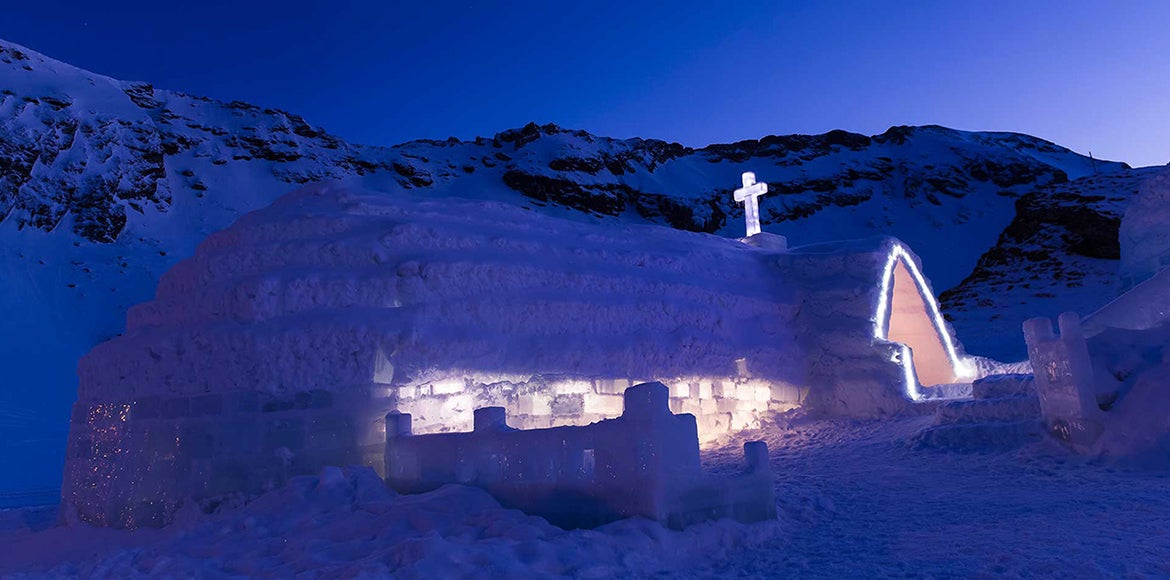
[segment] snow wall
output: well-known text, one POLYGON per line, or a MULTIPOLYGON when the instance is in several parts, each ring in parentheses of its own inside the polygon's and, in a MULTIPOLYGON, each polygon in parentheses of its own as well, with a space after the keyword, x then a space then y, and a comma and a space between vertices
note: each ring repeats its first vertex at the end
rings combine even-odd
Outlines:
POLYGON ((1120 256, 1121 261, 1119 270, 1123 288, 1127 290, 1150 278, 1170 265, 1170 234, 1165 225, 1170 219, 1170 165, 1141 184, 1137 195, 1127 207, 1119 228, 1120 256))
POLYGON ((1125 292, 1086 318, 1083 326, 1086 336, 1093 336, 1109 328, 1140 330, 1156 327, 1170 320, 1170 272, 1170 234, 1165 225, 1170 218, 1170 166, 1142 183, 1137 196, 1127 209, 1120 225, 1119 236, 1121 259, 1119 274, 1125 292))
MULTIPOLYGON (((387 411, 411 413, 416 434, 470 430, 476 407, 505 406, 512 426, 523 429, 586 424, 622 413, 622 391, 632 383, 658 380, 669 386, 671 411, 695 414, 701 439, 758 425, 762 414, 810 402, 830 411, 864 415, 898 412, 918 393, 908 347, 883 340, 893 329, 893 264, 918 263, 896 240, 886 238, 779 253, 718 237, 653 226, 612 226, 564 220, 497 203, 369 192, 335 183, 304 188, 214 234, 161 278, 155 300, 130 309, 125 335, 98 346, 81 360, 79 398, 74 406, 62 494, 64 512, 96 524, 129 527, 163 524, 183 502, 261 491, 326 465, 363 464, 382 468, 387 411)), ((935 338, 952 339, 944 323, 935 338)), ((928 285, 911 294, 928 297, 928 285)))

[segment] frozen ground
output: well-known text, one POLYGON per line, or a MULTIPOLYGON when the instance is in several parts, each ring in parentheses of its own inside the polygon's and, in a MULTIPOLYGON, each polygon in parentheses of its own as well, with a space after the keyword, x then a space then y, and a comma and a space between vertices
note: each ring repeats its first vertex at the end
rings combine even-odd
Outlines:
POLYGON ((916 417, 874 422, 819 421, 796 414, 705 453, 711 470, 731 469, 742 461, 741 443, 745 438, 764 437, 772 449, 780 516, 775 524, 740 525, 722 521, 673 532, 640 520, 626 520, 595 530, 561 531, 536 518, 500 508, 486 494, 454 486, 418 496, 393 496, 366 472, 329 470, 320 478, 303 478, 246 506, 210 516, 194 515, 168 529, 121 532, 77 526, 35 532, 0 517, 0 576, 119 578, 161 575, 211 577, 253 576, 306 577, 616 577, 677 576, 712 577, 1170 577, 1170 470, 1074 458, 1045 443, 1006 453, 955 453, 918 449, 907 443, 931 418, 916 417))

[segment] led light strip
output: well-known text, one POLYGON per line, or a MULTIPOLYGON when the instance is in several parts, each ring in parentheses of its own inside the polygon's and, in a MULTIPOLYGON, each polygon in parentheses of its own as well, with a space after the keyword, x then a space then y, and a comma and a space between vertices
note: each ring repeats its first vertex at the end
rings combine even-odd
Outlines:
MULTIPOLYGON (((928 289, 924 278, 916 264, 901 244, 894 244, 887 259, 882 278, 882 284, 874 330, 874 338, 887 340, 889 325, 889 311, 892 298, 891 286, 893 282, 894 270, 899 259, 905 264, 916 284, 918 292, 926 303, 936 331, 942 340, 956 378, 973 378, 976 373, 973 365, 959 357, 934 296, 928 289)), ((903 346, 903 362, 907 376, 906 393, 912 399, 918 401, 921 397, 917 382, 914 378, 909 347, 903 346)))

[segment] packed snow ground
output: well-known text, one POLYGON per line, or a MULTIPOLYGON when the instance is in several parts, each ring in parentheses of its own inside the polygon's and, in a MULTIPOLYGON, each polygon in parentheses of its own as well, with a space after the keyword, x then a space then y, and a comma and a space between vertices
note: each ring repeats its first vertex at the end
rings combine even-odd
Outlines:
POLYGON ((304 477, 249 504, 208 516, 192 513, 170 528, 127 532, 73 525, 32 532, 12 514, 0 521, 0 576, 115 578, 167 575, 179 577, 381 577, 648 577, 976 577, 1077 577, 1170 576, 1170 473, 1162 466, 1145 466, 1073 457, 1049 442, 1005 453, 958 453, 915 448, 912 436, 932 420, 928 416, 864 422, 810 419, 798 411, 779 417, 768 429, 744 434, 704 453, 711 471, 739 469, 744 439, 763 438, 770 444, 780 517, 776 523, 742 525, 723 520, 673 532, 642 520, 625 520, 594 530, 562 531, 537 518, 503 508, 479 490, 455 486, 416 496, 397 496, 384 489, 371 471, 328 469, 319 477, 304 477))

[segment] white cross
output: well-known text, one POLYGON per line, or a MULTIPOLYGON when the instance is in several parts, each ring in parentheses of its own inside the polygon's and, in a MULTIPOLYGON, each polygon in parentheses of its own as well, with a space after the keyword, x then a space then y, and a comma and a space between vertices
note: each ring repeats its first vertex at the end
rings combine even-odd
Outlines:
POLYGON ((754 172, 743 172, 742 178, 743 187, 734 191, 734 197, 735 201, 744 203, 745 211, 746 237, 761 233, 759 213, 758 198, 768 191, 767 183, 757 183, 754 172))

